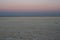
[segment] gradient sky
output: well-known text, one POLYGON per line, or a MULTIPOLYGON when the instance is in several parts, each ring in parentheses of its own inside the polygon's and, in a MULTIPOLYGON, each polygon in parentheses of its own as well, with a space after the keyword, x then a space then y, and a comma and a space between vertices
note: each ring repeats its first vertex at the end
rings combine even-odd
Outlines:
POLYGON ((54 11, 58 10, 59 12, 60 8, 60 0, 0 0, 0 11, 54 11))

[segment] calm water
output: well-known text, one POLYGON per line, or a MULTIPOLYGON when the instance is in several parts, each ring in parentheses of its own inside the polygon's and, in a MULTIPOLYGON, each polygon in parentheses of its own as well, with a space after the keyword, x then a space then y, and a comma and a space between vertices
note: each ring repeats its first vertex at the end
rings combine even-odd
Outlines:
POLYGON ((60 17, 0 17, 0 40, 60 40, 60 17))

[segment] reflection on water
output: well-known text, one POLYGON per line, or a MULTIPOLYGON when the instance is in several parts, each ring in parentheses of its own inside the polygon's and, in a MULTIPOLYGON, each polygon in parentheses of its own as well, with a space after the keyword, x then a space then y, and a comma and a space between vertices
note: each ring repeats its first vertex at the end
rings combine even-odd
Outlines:
POLYGON ((0 17, 0 40, 60 40, 60 17, 0 17))

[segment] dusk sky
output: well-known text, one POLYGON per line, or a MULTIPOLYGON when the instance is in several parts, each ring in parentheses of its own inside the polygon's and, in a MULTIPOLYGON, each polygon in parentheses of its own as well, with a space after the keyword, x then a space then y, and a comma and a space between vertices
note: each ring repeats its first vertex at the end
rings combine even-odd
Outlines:
POLYGON ((53 11, 60 10, 60 0, 0 0, 0 11, 53 11))

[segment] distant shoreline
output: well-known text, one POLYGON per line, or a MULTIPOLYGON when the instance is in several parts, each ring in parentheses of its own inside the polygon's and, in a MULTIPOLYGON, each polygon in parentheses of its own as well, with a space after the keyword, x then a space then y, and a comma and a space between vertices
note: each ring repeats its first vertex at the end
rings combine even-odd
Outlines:
POLYGON ((60 16, 0 16, 1 17, 60 17, 60 16))

